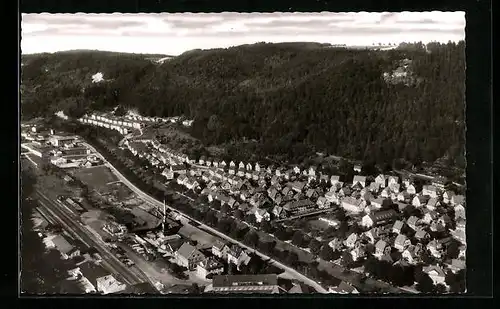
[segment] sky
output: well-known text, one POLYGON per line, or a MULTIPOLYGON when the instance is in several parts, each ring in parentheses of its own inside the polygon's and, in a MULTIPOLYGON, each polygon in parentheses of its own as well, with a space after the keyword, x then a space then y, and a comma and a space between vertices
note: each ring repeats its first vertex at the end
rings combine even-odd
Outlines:
POLYGON ((22 14, 21 28, 21 53, 26 54, 81 49, 153 54, 178 55, 188 50, 197 49, 224 48, 244 44, 250 44, 258 42, 312 42, 353 45, 366 45, 421 41, 425 43, 432 41, 447 42, 465 40, 465 12, 426 12, 370 13, 365 12, 351 13, 230 13, 212 13, 112 14, 22 14))

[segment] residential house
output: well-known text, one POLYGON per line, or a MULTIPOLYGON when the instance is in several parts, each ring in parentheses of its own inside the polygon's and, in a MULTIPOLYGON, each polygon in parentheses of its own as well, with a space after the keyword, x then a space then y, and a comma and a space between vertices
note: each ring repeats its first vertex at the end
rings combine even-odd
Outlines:
POLYGON ((378 240, 376 244, 375 245, 375 249, 374 256, 378 258, 380 258, 385 254, 390 254, 391 247, 388 245, 386 241, 382 240, 378 240))
POLYGON ((456 220, 456 229, 454 230, 450 230, 450 235, 454 238, 461 242, 462 244, 466 244, 465 224, 465 220, 460 218, 456 220))
POLYGON ((241 161, 240 160, 238 167, 238 169, 245 169, 245 164, 241 161))
POLYGON ((180 185, 184 185, 188 180, 188 177, 185 175, 179 175, 177 179, 177 183, 180 185))
POLYGON ((416 231, 421 222, 422 221, 418 218, 414 216, 410 216, 412 217, 408 218, 406 224, 412 229, 416 231))
POLYGON ((317 199, 319 195, 318 196, 318 192, 315 189, 311 188, 306 191, 306 196, 311 199, 317 199))
POLYGON ((443 194, 443 201, 446 205, 447 204, 451 203, 452 198, 455 196, 455 193, 452 191, 449 190, 447 191, 443 194))
POLYGON ((456 273, 466 268, 466 264, 465 260, 461 259, 452 259, 447 265, 450 270, 454 273, 456 273))
POLYGON ((375 178, 375 182, 380 184, 381 187, 384 188, 387 186, 389 176, 381 174, 375 178))
POLYGON ((431 240, 426 246, 429 251, 431 255, 438 259, 441 259, 445 253, 448 245, 451 243, 452 238, 450 237, 445 237, 447 238, 437 239, 431 240))
POLYGON ((462 195, 454 195, 456 196, 452 196, 451 201, 451 205, 455 206, 460 205, 465 205, 465 197, 462 195))
POLYGON ((202 253, 193 246, 188 243, 184 243, 178 250, 175 255, 178 264, 191 270, 195 270, 199 262, 205 260, 206 258, 202 253))
POLYGON ((199 160, 198 159, 198 164, 201 165, 205 165, 205 160, 206 160, 205 156, 201 156, 199 160))
POLYGON ((274 175, 274 177, 273 175, 270 182, 272 186, 277 186, 280 182, 280 180, 278 176, 274 175))
POLYGON ((381 197, 386 198, 390 198, 392 193, 391 189, 389 187, 385 187, 382 191, 380 195, 381 197))
POLYGON ((397 205, 399 211, 402 212, 408 205, 409 207, 409 204, 401 202, 397 201, 399 202, 394 203, 397 205))
POLYGON ((339 190, 343 188, 344 184, 344 182, 338 181, 340 182, 336 182, 335 184, 331 186, 330 191, 338 192, 339 190))
POLYGON ((256 163, 255 164, 255 168, 254 169, 255 171, 260 173, 261 171, 261 167, 258 162, 256 163))
POLYGON ((270 220, 270 216, 269 212, 265 209, 260 209, 260 208, 255 210, 255 218, 257 223, 259 223, 263 221, 268 221, 270 220))
POLYGON ((330 179, 330 177, 329 176, 325 174, 321 174, 320 177, 320 182, 323 183, 328 183, 330 179))
POLYGON ((340 176, 336 175, 332 175, 330 178, 330 182, 332 186, 336 186, 334 185, 340 181, 340 176))
POLYGON ((349 248, 354 248, 356 243, 358 242, 358 238, 359 238, 357 234, 355 233, 351 233, 344 242, 344 245, 349 248))
POLYGON ((429 238, 430 237, 428 233, 423 229, 422 228, 418 228, 414 236, 417 240, 421 241, 429 238))
POLYGON ((430 227, 429 227, 432 232, 442 232, 446 230, 445 225, 441 222, 438 220, 431 222, 430 227))
POLYGON ((363 246, 356 246, 355 248, 350 251, 350 253, 354 262, 358 261, 360 259, 366 256, 366 252, 363 246))
POLYGON ((183 175, 187 173, 187 170, 185 166, 183 165, 177 165, 173 166, 170 166, 170 170, 175 174, 179 175, 183 175))
MULTIPOLYGON (((407 188, 411 185, 412 185, 413 181, 412 177, 409 175, 403 175, 402 177, 402 181, 403 185, 407 188)), ((415 194, 414 192, 413 194, 415 194)))
POLYGON ((429 211, 425 211, 424 215, 421 221, 426 224, 429 224, 438 218, 438 214, 436 211, 432 211, 428 210, 429 211))
POLYGON ((377 194, 379 193, 381 187, 380 183, 374 182, 372 182, 369 187, 369 190, 374 193, 377 194))
POLYGON ((392 228, 392 232, 398 234, 400 234, 402 229, 404 226, 404 222, 400 220, 396 220, 392 228))
POLYGON ((320 209, 328 208, 330 207, 330 203, 327 199, 326 197, 322 196, 317 199, 317 204, 320 209))
POLYGON ((311 201, 307 199, 302 199, 304 200, 293 201, 287 202, 283 207, 284 210, 289 214, 295 214, 307 211, 316 208, 316 204, 311 201))
POLYGON ((333 191, 328 191, 325 195, 326 200, 331 203, 337 204, 337 206, 340 202, 338 194, 333 191))
POLYGON ((424 196, 428 196, 432 198, 437 198, 438 196, 438 191, 437 187, 436 187, 432 185, 424 185, 422 189, 422 193, 424 196))
POLYGON ((366 177, 364 176, 355 175, 353 178, 352 186, 355 186, 357 184, 362 185, 360 186, 364 188, 366 185, 366 177))
POLYGON ((225 161, 223 159, 219 164, 219 168, 225 169, 227 165, 225 161))
POLYGON ((240 167, 241 168, 238 168, 236 175, 240 177, 245 177, 246 170, 245 169, 240 167))
POLYGON ((343 281, 336 287, 329 287, 328 291, 329 293, 342 294, 358 294, 359 292, 357 289, 348 283, 344 281, 343 281))
POLYGON ((394 242, 394 249, 395 247, 398 251, 403 252, 411 243, 409 239, 403 234, 399 234, 396 238, 394 242))
POLYGON ((295 166, 293 169, 293 172, 296 174, 300 174, 301 172, 300 167, 299 166, 295 166))
POLYGON ((284 170, 283 168, 276 168, 275 173, 276 176, 281 177, 283 176, 284 170))
POLYGON ((338 191, 340 197, 345 197, 350 196, 352 192, 350 188, 346 187, 344 187, 340 189, 339 192, 338 191))
POLYGON ((397 196, 397 200, 401 202, 410 202, 411 198, 411 194, 406 191, 401 191, 397 196))
POLYGON ((406 262, 410 264, 414 264, 418 262, 421 254, 422 250, 421 244, 420 243, 416 245, 411 245, 406 248, 402 253, 402 257, 406 262))
POLYGON ((432 280, 435 285, 440 284, 445 284, 446 286, 445 279, 445 273, 443 269, 440 266, 436 265, 429 265, 431 266, 427 266, 423 267, 422 272, 427 273, 432 280))
POLYGON ((281 193, 282 191, 283 196, 292 196, 294 195, 294 191, 290 188, 292 187, 285 186, 282 190, 281 193))
POLYGON ((361 165, 357 164, 353 166, 353 169, 354 171, 359 173, 359 171, 360 173, 362 168, 361 165))
POLYGON ((212 162, 212 166, 216 168, 219 168, 219 162, 217 160, 213 160, 212 162))
POLYGON ((414 195, 418 193, 419 191, 420 193, 420 188, 415 184, 410 184, 405 188, 407 188, 406 190, 410 195, 414 195))
POLYGON ((236 169, 235 167, 231 167, 230 165, 228 172, 230 175, 235 175, 236 173, 236 169))
POLYGON ((370 227, 374 226, 383 225, 393 222, 397 217, 399 215, 393 210, 392 209, 388 210, 378 211, 364 216, 362 219, 361 225, 366 227, 370 227))
POLYGON ((296 181, 288 184, 291 188, 293 190, 296 192, 302 192, 304 189, 306 185, 306 183, 304 182, 300 182, 296 181))
POLYGON ((430 197, 426 195, 418 195, 414 197, 412 201, 412 205, 416 207, 421 207, 427 205, 428 200, 429 202, 430 197))
POLYGON ((279 206, 274 206, 272 211, 273 217, 279 219, 284 218, 285 214, 284 210, 283 212, 283 207, 279 206))
POLYGON ((458 204, 454 206, 454 207, 455 220, 461 219, 465 219, 466 217, 466 212, 465 208, 463 204, 458 204))
POLYGON ((371 201, 370 202, 371 205, 378 209, 379 209, 385 206, 393 204, 391 200, 387 198, 380 197, 371 201))
POLYGON ((394 185, 399 185, 399 177, 397 176, 389 176, 388 179, 388 184, 389 186, 394 185))
POLYGON ((111 274, 103 277, 100 277, 96 279, 96 283, 97 291, 104 295, 109 294, 121 292, 125 290, 127 286, 119 281, 112 275, 111 274))
POLYGON ((341 204, 342 208, 343 208, 347 211, 355 213, 359 213, 363 211, 365 206, 365 204, 361 199, 357 199, 350 197, 346 197, 342 199, 341 204))
POLYGON ((199 262, 197 266, 197 275, 201 278, 205 279, 208 275, 218 275, 222 274, 224 270, 224 266, 216 260, 213 258, 209 258, 199 262))
POLYGON ((316 177, 316 173, 317 169, 315 166, 311 166, 308 170, 308 176, 310 177, 314 177, 314 178, 316 177))
POLYGON ((364 234, 368 239, 368 241, 372 244, 374 244, 379 238, 384 237, 387 235, 387 231, 386 230, 379 227, 374 227, 364 233, 364 234))
POLYGON ((239 270, 240 266, 244 264, 248 264, 250 261, 251 257, 246 253, 244 249, 236 245, 232 245, 229 250, 227 254, 227 261, 228 263, 232 263, 236 265, 238 270, 239 270))
POLYGON ((343 245, 342 241, 338 238, 334 237, 328 244, 328 245, 333 251, 337 251, 341 250, 341 249, 343 245))

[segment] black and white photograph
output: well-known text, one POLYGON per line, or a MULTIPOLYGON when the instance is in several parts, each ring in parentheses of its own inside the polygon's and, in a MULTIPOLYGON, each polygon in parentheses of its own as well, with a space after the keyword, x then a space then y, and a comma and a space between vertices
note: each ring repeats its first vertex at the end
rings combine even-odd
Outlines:
POLYGON ((461 294, 466 292, 466 101, 465 12, 403 12, 233 13, 203 13, 21 14, 20 63, 20 291, 21 295, 120 295, 349 294, 365 295, 461 294))

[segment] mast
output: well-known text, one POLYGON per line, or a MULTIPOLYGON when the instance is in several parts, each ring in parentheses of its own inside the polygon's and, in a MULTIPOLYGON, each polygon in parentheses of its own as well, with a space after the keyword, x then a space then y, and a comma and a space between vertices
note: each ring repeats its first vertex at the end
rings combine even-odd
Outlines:
POLYGON ((166 203, 164 198, 163 205, 163 213, 162 228, 162 232, 165 232, 165 228, 166 216, 166 203))

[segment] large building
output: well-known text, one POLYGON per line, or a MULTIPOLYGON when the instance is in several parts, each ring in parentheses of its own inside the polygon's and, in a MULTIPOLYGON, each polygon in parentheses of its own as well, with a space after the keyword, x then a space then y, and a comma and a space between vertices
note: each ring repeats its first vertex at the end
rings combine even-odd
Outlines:
POLYGON ((278 285, 278 279, 276 274, 261 274, 257 275, 215 275, 212 280, 212 284, 208 286, 205 292, 216 293, 262 293, 273 294, 280 293, 280 289, 278 285))

